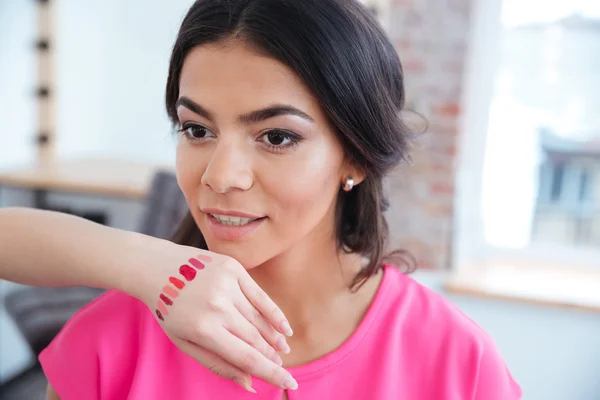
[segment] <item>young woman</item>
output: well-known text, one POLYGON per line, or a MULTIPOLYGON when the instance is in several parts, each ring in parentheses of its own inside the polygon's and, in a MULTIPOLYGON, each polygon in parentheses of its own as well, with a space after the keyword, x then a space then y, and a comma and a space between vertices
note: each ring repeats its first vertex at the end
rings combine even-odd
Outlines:
MULTIPOLYGON (((49 399, 282 399, 463 399, 508 400, 521 398, 520 388, 513 380, 492 340, 472 321, 441 297, 383 261, 387 231, 382 178, 406 156, 408 131, 399 115, 405 99, 401 65, 393 46, 366 9, 352 0, 197 0, 186 15, 172 53, 166 92, 166 108, 180 134, 177 152, 177 177, 190 211, 175 239, 178 243, 204 248, 237 259, 259 286, 283 309, 295 333, 288 341, 291 352, 280 355, 287 372, 278 388, 256 378, 247 391, 258 391, 258 397, 217 376, 176 349, 160 329, 160 320, 168 318, 178 297, 193 289, 187 283, 211 278, 219 266, 203 253, 174 263, 172 273, 158 298, 154 315, 142 303, 116 291, 108 293, 75 316, 40 358, 50 383, 49 399)), ((239 315, 252 319, 253 309, 215 300, 210 309, 232 316, 218 333, 239 335, 246 327, 239 315)), ((275 340, 271 332, 257 331, 243 338, 249 343, 275 340)), ((261 357, 257 351, 246 356, 244 365, 253 366, 261 357)), ((217 282, 213 291, 228 290, 228 282, 217 282)), ((216 333, 202 325, 203 334, 216 333)))

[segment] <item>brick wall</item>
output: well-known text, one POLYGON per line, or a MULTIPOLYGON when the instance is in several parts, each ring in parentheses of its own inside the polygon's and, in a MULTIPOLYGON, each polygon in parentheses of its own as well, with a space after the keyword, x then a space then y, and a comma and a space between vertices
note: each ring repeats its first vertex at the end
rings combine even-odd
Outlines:
POLYGON ((469 24, 470 0, 389 0, 385 25, 396 47, 404 67, 408 106, 422 115, 428 120, 428 130, 417 138, 412 154, 412 165, 399 168, 390 178, 388 184, 391 206, 388 216, 391 232, 390 247, 407 249, 417 258, 419 268, 448 268, 451 258, 451 245, 453 222, 454 168, 457 146, 457 133, 460 114, 460 100, 469 24))

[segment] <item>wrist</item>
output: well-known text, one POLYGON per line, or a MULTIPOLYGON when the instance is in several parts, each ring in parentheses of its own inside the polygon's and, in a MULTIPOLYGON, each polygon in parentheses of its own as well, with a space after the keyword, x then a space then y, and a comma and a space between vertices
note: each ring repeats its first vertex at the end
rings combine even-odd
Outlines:
POLYGON ((118 286, 114 288, 141 300, 145 292, 143 287, 147 284, 144 280, 145 276, 144 272, 144 268, 148 268, 148 264, 145 260, 147 250, 151 244, 149 242, 151 238, 142 234, 134 232, 127 232, 124 238, 127 250, 124 259, 120 261, 123 264, 120 270, 118 286))
POLYGON ((120 276, 119 290, 131 296, 136 298, 149 306, 154 302, 164 283, 164 277, 160 268, 162 258, 166 255, 173 244, 171 242, 134 232, 128 232, 126 240, 127 242, 127 250, 120 276))

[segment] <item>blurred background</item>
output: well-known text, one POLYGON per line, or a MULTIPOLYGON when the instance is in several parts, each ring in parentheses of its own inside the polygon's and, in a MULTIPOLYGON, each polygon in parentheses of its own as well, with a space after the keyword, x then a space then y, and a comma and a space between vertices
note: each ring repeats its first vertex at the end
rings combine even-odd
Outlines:
MULTIPOLYGON (((397 169, 387 182, 392 206, 388 216, 391 228, 391 245, 409 250, 419 261, 418 280, 446 296, 491 334, 528 400, 600 400, 600 2, 593 0, 364 0, 392 38, 404 66, 409 108, 427 117, 428 131, 417 140, 411 165, 397 169)), ((0 0, 0 206, 38 207, 71 213, 108 225, 167 238, 180 217, 184 205, 171 175, 176 144, 162 103, 169 56, 180 21, 193 0, 44 0, 0 0)), ((100 292, 88 288, 50 289, 30 288, 0 281, 0 399, 43 399, 44 379, 34 358, 70 315, 100 292)))

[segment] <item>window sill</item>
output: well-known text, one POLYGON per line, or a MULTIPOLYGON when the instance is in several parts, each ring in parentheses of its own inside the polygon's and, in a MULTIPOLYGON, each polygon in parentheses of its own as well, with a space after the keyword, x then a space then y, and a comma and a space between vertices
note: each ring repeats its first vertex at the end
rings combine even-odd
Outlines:
POLYGON ((499 261, 462 269, 450 275, 444 285, 446 291, 453 294, 477 296, 496 299, 529 303, 539 305, 565 307, 600 312, 600 270, 578 268, 568 269, 556 267, 536 266, 529 263, 518 263, 512 260, 505 263, 499 261))

